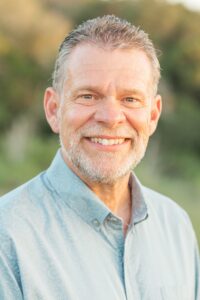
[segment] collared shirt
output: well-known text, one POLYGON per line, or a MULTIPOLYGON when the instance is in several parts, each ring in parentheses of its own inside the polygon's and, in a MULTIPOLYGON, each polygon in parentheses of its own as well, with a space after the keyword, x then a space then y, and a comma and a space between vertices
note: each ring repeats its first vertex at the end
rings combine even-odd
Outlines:
POLYGON ((0 300, 154 300, 199 300, 199 259, 197 245, 193 230, 187 214, 176 204, 166 197, 142 186, 133 174, 131 178, 133 209, 132 221, 124 239, 122 220, 113 214, 103 203, 65 164, 59 151, 48 170, 0 199, 0 300))

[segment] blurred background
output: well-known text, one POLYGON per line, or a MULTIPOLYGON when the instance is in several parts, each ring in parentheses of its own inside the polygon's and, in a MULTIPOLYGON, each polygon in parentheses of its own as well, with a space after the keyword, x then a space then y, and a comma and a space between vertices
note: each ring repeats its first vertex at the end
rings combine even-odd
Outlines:
POLYGON ((163 97, 164 106, 162 115, 157 132, 152 138, 145 159, 135 171, 143 183, 171 197, 185 209, 190 216, 200 244, 200 12, 184 6, 177 1, 151 0, 110 1, 90 0, 1 0, 0 5, 0 196, 38 174, 48 166, 59 145, 57 136, 52 134, 45 120, 43 110, 43 95, 45 87, 51 85, 51 75, 58 48, 65 35, 75 26, 86 19, 105 14, 115 14, 126 19, 139 26, 149 33, 156 47, 161 50, 160 59, 162 70, 162 79, 160 83, 159 90, 163 97))

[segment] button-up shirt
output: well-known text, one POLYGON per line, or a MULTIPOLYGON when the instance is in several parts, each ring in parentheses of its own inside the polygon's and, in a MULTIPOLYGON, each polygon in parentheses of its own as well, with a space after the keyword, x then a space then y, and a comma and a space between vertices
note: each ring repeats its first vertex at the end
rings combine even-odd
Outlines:
POLYGON ((60 152, 58 152, 49 169, 22 186, 4 196, 0 200, 0 300, 7 300, 150 300, 199 300, 199 259, 196 239, 191 224, 187 215, 178 205, 166 197, 142 186, 136 177, 132 174, 130 178, 130 184, 132 188, 132 200, 133 206, 132 221, 124 238, 122 220, 111 212, 107 206, 69 169, 63 160, 60 152))

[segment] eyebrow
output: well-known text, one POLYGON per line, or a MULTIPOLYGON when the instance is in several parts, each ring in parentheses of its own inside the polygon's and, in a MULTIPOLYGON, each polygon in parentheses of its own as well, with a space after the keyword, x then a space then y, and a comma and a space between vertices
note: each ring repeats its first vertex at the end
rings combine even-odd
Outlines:
MULTIPOLYGON (((75 94, 81 91, 87 91, 100 94, 101 95, 103 95, 98 86, 83 86, 81 87, 75 88, 73 92, 73 94, 75 94)), ((128 89, 124 88, 126 89, 122 89, 122 91, 120 91, 120 94, 131 94, 129 95, 136 94, 144 97, 146 95, 143 92, 137 89, 131 89, 133 88, 128 89)))
POLYGON ((93 92, 98 92, 100 90, 99 87, 95 86, 80 86, 82 87, 75 88, 73 92, 76 93, 80 91, 85 90, 93 92))
POLYGON ((144 97, 145 95, 143 92, 137 89, 123 89, 122 93, 128 94, 133 95, 131 94, 136 94, 144 97))

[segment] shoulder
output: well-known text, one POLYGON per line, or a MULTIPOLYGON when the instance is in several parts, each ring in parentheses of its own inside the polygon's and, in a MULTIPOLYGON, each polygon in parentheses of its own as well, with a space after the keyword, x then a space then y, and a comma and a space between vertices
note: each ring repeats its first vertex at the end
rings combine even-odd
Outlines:
POLYGON ((43 173, 42 173, 38 175, 20 186, 16 188, 11 191, 0 197, 0 210, 7 206, 12 205, 13 205, 17 200, 18 204, 25 199, 29 198, 32 195, 34 195, 34 193, 41 190, 42 179, 43 173))
POLYGON ((145 227, 147 231, 151 233, 151 239, 158 241, 166 247, 168 253, 172 253, 180 259, 184 265, 186 260, 192 267, 193 265, 193 270, 200 267, 199 264, 199 253, 197 239, 193 228, 192 223, 186 211, 170 198, 157 192, 143 186, 143 193, 147 207, 148 212, 148 216, 145 227))
POLYGON ((146 199, 148 203, 152 203, 153 206, 158 209, 169 209, 178 212, 185 213, 184 209, 181 208, 174 200, 169 197, 154 190, 144 186, 142 186, 142 189, 145 196, 145 201, 146 199))
POLYGON ((9 260, 15 256, 15 252, 20 250, 23 245, 32 241, 36 234, 43 235, 46 229, 46 225, 49 218, 49 213, 52 203, 52 192, 44 181, 43 172, 36 177, 10 192, 0 198, 0 256, 2 255, 9 260))
POLYGON ((193 228, 189 217, 186 211, 172 199, 162 194, 151 189, 146 187, 142 187, 149 214, 150 220, 152 215, 154 221, 155 221, 161 225, 168 230, 174 230, 174 232, 181 231, 185 231, 185 234, 194 235, 193 230, 193 228))
POLYGON ((39 174, 39 175, 22 185, 10 192, 1 197, 0 198, 0 231, 2 231, 5 227, 7 231, 7 229, 15 226, 17 222, 21 222, 24 219, 26 215, 34 214, 34 211, 44 197, 45 189, 42 178, 43 173, 39 174))

